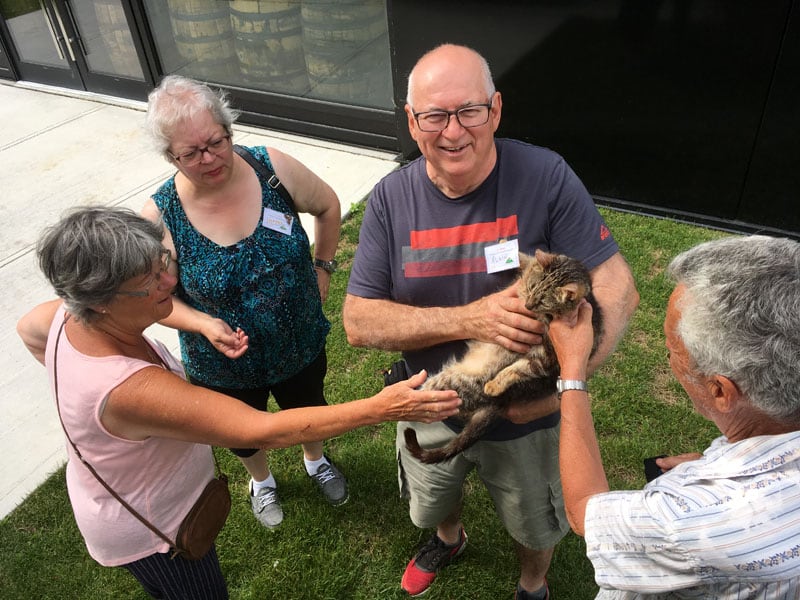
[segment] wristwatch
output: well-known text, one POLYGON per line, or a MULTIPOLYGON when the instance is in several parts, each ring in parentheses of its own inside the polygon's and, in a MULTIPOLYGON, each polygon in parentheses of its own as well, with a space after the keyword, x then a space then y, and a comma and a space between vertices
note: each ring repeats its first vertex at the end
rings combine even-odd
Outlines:
POLYGON ((312 265, 316 268, 320 268, 330 274, 333 274, 337 270, 338 264, 336 260, 325 261, 317 258, 315 258, 312 265))
POLYGON ((570 390, 578 390, 588 392, 587 382, 582 380, 577 380, 567 379, 563 380, 559 377, 556 382, 556 385, 559 397, 560 397, 563 392, 570 390))

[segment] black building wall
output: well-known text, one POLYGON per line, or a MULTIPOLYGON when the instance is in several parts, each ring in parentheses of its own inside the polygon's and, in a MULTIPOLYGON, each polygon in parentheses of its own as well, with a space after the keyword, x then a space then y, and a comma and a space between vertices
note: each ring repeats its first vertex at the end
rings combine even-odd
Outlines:
MULTIPOLYGON (((389 29, 392 39, 397 107, 403 106, 408 71, 423 52, 443 42, 466 43, 487 57, 504 102, 499 134, 552 148, 564 156, 600 203, 733 228, 800 236, 800 212, 797 201, 800 178, 799 112, 800 108, 800 0, 578 0, 473 2, 469 0, 403 1, 390 2, 389 29)), ((397 119, 402 154, 409 159, 418 152, 407 134, 401 107, 397 119)))

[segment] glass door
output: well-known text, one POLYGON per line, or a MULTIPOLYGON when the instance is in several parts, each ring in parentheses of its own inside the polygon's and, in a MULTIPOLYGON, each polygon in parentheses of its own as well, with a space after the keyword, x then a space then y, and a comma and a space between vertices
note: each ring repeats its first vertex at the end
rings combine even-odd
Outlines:
POLYGON ((84 89, 79 75, 67 53, 63 29, 57 24, 54 13, 40 0, 17 1, 13 0, 0 0, 0 10, 9 34, 12 56, 16 54, 19 74, 22 79, 73 88, 84 89))
POLYGON ((120 0, 0 0, 0 7, 21 79, 118 96, 144 98, 152 83, 140 42, 131 30, 132 17, 129 8, 120 0))

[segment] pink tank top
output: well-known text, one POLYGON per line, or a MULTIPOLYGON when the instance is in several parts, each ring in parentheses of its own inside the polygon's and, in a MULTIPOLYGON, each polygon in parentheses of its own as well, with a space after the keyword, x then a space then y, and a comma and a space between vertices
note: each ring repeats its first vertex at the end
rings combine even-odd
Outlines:
MULTIPOLYGON (((100 422, 100 415, 109 392, 142 368, 156 368, 151 363, 122 356, 92 357, 78 352, 70 343, 66 332, 62 331, 58 349, 58 397, 65 428, 83 456, 115 491, 170 539, 174 538, 181 521, 215 473, 210 446, 154 437, 141 441, 130 441, 111 435, 100 422)), ((146 527, 106 491, 75 455, 71 445, 67 442, 68 461, 66 471, 67 488, 76 520, 90 554, 102 566, 117 566, 129 563, 155 553, 169 551, 169 545, 146 527)), ((50 329, 45 359, 53 391, 53 356, 56 338, 65 315, 63 305, 57 312, 50 329)), ((170 370, 183 378, 182 366, 161 343, 151 343, 170 370)))

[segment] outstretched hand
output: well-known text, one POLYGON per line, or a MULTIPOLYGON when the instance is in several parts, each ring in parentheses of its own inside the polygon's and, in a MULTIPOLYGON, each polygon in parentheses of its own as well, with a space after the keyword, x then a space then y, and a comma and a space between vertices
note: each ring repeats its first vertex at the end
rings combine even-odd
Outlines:
POLYGON ((387 408, 387 414, 385 420, 398 421, 402 420, 429 423, 440 421, 448 417, 456 415, 462 402, 454 390, 417 390, 427 378, 427 373, 423 370, 407 379, 382 389, 378 396, 384 401, 387 408))

